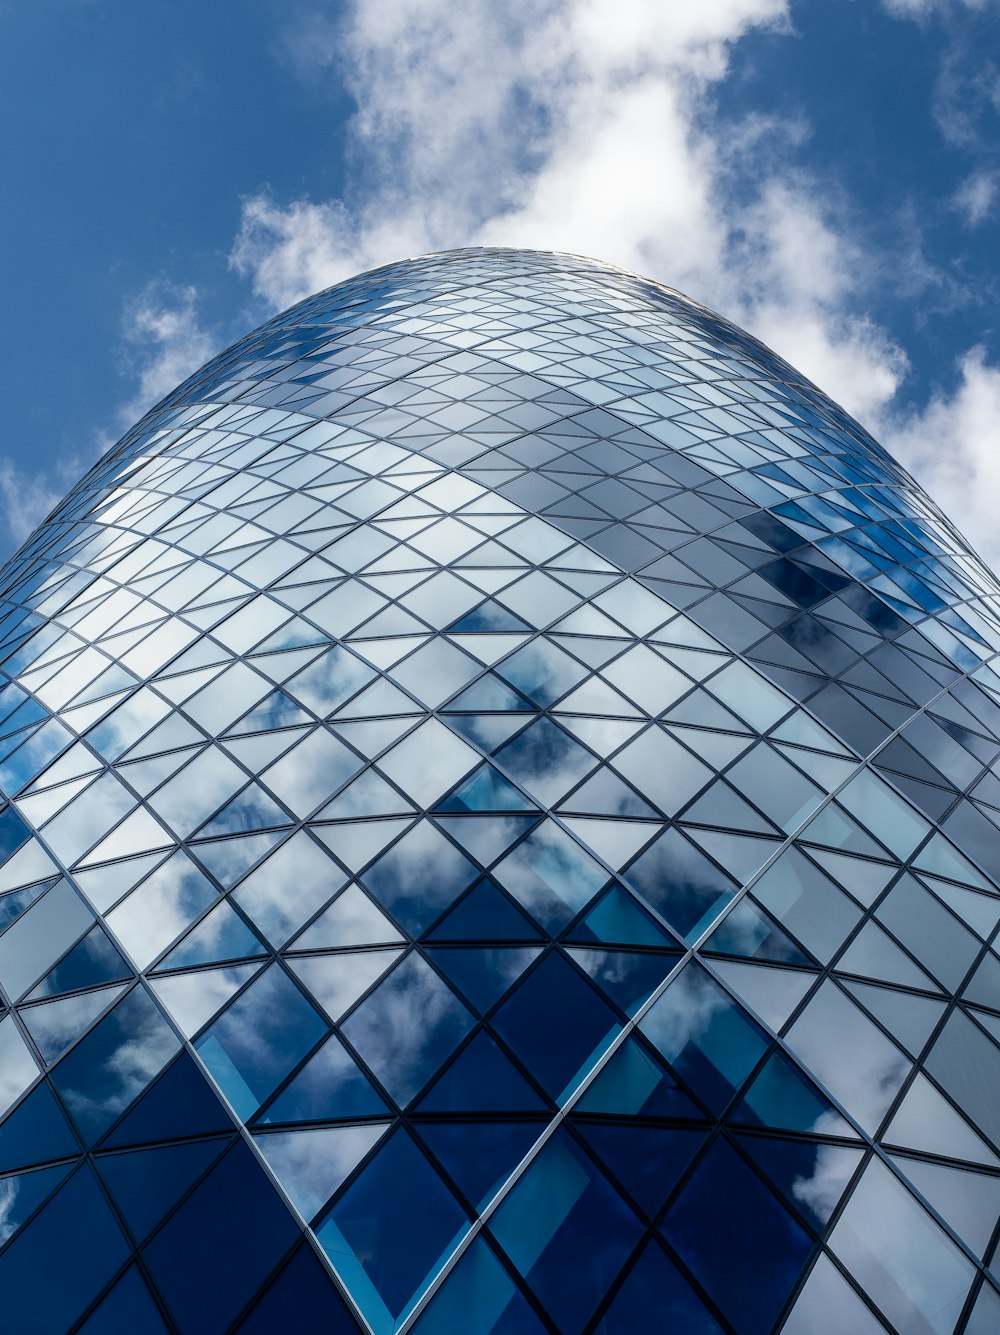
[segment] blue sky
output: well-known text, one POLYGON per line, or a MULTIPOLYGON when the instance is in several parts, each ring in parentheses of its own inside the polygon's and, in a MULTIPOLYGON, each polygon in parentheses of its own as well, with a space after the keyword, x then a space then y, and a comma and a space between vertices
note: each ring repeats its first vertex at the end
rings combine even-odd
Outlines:
POLYGON ((0 0, 0 267, 5 313, 0 350, 6 405, 0 455, 0 552, 5 556, 70 483, 152 402, 212 354, 294 299, 380 262, 465 243, 528 245, 594 255, 645 272, 720 310, 768 342, 858 416, 918 475, 983 552, 1000 565, 1000 273, 1000 3, 992 0, 701 0, 697 7, 646 0, 452 0, 142 0, 0 0))

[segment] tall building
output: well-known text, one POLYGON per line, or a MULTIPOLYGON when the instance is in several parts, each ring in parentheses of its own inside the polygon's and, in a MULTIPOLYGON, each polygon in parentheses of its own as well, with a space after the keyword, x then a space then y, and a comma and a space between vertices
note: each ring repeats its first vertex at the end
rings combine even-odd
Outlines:
POLYGON ((1000 630, 996 581, 907 474, 853 421, 782 361, 718 316, 660 285, 582 258, 469 249, 391 265, 315 296, 257 330, 179 387, 90 472, 7 565, 0 589, 0 925, 0 1298, 11 1335, 313 1331, 429 1335, 994 1333, 1000 1326, 993 1262, 1000 1202, 1000 960, 991 948, 1000 917, 1000 630))

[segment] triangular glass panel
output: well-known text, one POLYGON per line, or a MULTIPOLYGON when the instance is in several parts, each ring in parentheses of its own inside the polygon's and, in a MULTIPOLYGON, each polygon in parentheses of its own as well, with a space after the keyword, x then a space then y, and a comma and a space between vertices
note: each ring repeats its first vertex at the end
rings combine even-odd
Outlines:
POLYGON ((279 828, 293 823, 292 817, 286 812, 256 783, 251 783, 226 805, 214 818, 199 829, 192 838, 200 839, 249 833, 255 831, 279 828))
POLYGON ((464 633, 477 632, 495 633, 510 632, 530 632, 532 628, 509 610, 490 598, 446 628, 449 633, 460 632, 464 633))
POLYGON ((489 816, 470 815, 463 816, 437 816, 435 822, 448 832, 464 849, 484 867, 488 867, 535 824, 535 818, 517 815, 489 816))
POLYGON ((457 711, 477 713, 510 712, 535 712, 535 707, 525 697, 490 672, 481 678, 449 703, 448 712, 452 713, 457 711))
POLYGON ((233 1129, 233 1122, 211 1087, 207 1078, 187 1052, 183 1052, 105 1139, 104 1147, 120 1147, 206 1135, 233 1129))
POLYGON ((743 897, 726 915, 701 949, 707 952, 716 952, 724 955, 793 964, 809 965, 814 961, 748 897, 743 897))
POLYGON ((776 1032, 781 1029, 815 981, 816 975, 794 970, 728 960, 717 960, 712 962, 714 970, 745 1004, 776 1032))
POLYGON ((485 941, 492 942, 536 940, 541 939, 539 931, 491 880, 483 879, 454 906, 429 935, 430 941, 485 941))
POLYGON ((940 988, 893 941, 883 929, 872 920, 868 920, 836 963, 836 968, 841 971, 900 985, 938 992, 940 988))
POLYGON ((350 884, 332 903, 293 943, 290 950, 329 950, 358 945, 380 945, 401 942, 405 939, 358 885, 350 884))
POLYGON ((631 1017, 660 985, 677 962, 681 952, 658 952, 577 948, 569 947, 566 952, 575 962, 621 1010, 631 1017))
POLYGON ((666 932, 623 886, 613 885, 608 890, 579 922, 565 933, 565 939, 576 943, 663 948, 674 949, 677 945, 676 940, 666 932))
POLYGON ((614 1053, 575 1105, 575 1111, 605 1115, 704 1120, 704 1115, 687 1094, 661 1064, 635 1037, 629 1037, 614 1053))
POLYGON ((466 1113, 487 1112, 494 1114, 542 1111, 547 1105, 491 1037, 480 1029, 444 1071, 415 1107, 421 1113, 466 1113))
POLYGON ((140 1150, 101 1154, 97 1160, 100 1173, 133 1234, 141 1241, 176 1202, 231 1142, 228 1138, 217 1138, 161 1147, 144 1147, 140 1150))
POLYGON ((47 1083, 42 1082, 0 1123, 0 1170, 6 1171, 61 1158, 77 1157, 80 1153, 80 1146, 47 1083))
POLYGON ((857 1139, 856 1134, 828 1100, 801 1069, 780 1051, 773 1051, 729 1119, 736 1123, 811 1134, 832 1135, 857 1139))
POLYGON ((489 764, 483 764, 456 789, 438 803, 437 810, 444 812, 517 812, 537 809, 535 805, 489 764))
POLYGON ((51 1065, 71 1043, 87 1030, 93 1021, 123 991, 124 983, 20 1009, 19 1014, 47 1065, 51 1065))
POLYGON ((217 904, 168 954, 158 966, 158 970, 192 968, 202 965, 226 962, 263 955, 268 953, 257 935, 226 899, 217 904))
POLYGON ((576 1130, 609 1168, 612 1178, 620 1182, 650 1218, 656 1214, 705 1139, 705 1130, 623 1123, 606 1124, 575 1120, 576 1130))
POLYGON ((945 1001, 865 983, 845 981, 845 987, 889 1032, 907 1051, 916 1057, 921 1052, 943 1013, 946 1005, 945 1001))
POLYGON ((68 992, 126 979, 132 977, 132 972, 102 927, 96 925, 82 938, 36 986, 27 996, 26 1001, 34 1001, 68 992))
POLYGON ((390 1124, 383 1122, 353 1126, 255 1134, 254 1140, 280 1183, 304 1218, 311 1219, 361 1161, 390 1124))
POLYGON ((906 1148, 993 1167, 1000 1167, 1000 1160, 954 1108, 923 1074, 918 1072, 883 1137, 886 1143, 906 1148))
POLYGON ((1000 1178, 966 1169, 891 1154, 892 1162, 897 1166, 978 1257, 985 1258, 1000 1212, 1000 1178))
POLYGON ((198 859, 223 887, 227 889, 237 881, 285 836, 283 830, 259 834, 252 834, 230 839, 218 840, 193 844, 191 850, 198 859))
POLYGON ((314 831, 317 836, 351 872, 359 871, 396 837, 411 821, 405 819, 389 819, 343 822, 331 827, 317 826, 314 831))
POLYGON ((814 1227, 822 1231, 829 1221, 862 1158, 863 1150, 855 1147, 742 1134, 736 1137, 744 1149, 779 1189, 789 1203, 809 1220, 814 1227))
POLYGON ((273 1124, 336 1120, 384 1116, 390 1109, 336 1035, 331 1035, 291 1080, 259 1117, 260 1124, 273 1124))
POLYGON ((558 808, 560 812, 595 814, 603 816, 658 820, 660 815, 631 787, 606 766, 602 767, 561 802, 558 808))
POLYGON ((335 798, 312 817, 313 821, 326 820, 332 821, 365 817, 401 815, 416 812, 416 808, 374 770, 369 768, 350 783, 335 798))
POLYGON ((505 994, 537 956, 540 950, 539 946, 501 946, 492 945, 476 948, 439 947, 428 949, 428 955, 444 975, 481 1013, 485 1013, 505 994))
POLYGON ((5 1243, 11 1238, 39 1205, 55 1190, 66 1177, 74 1164, 65 1164, 60 1166, 37 1169, 0 1178, 0 1197, 3 1201, 3 1219, 0 1235, 5 1243))
POLYGON ((495 714, 457 714, 448 712, 448 724, 484 752, 491 753, 499 747, 515 733, 524 726, 525 716, 519 713, 495 714))
POLYGON ((187 1038, 198 1032, 262 966, 257 962, 151 978, 150 983, 158 999, 187 1038))
POLYGON ((533 1121, 501 1122, 466 1122, 424 1123, 417 1128, 424 1142, 443 1165, 464 1196, 477 1208, 482 1208, 514 1170, 540 1134, 544 1125, 533 1121))
POLYGON ((379 978, 384 974, 402 953, 400 949, 378 949, 288 959, 291 968, 334 1020, 339 1020, 346 1010, 379 978))

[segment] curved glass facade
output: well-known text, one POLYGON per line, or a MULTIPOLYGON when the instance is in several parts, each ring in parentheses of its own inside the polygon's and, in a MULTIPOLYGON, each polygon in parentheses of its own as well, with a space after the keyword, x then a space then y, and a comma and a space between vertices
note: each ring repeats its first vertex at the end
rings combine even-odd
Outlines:
POLYGON ((588 260, 519 251, 469 250, 405 262, 352 279, 269 322, 180 386, 99 463, 7 565, 0 593, 0 1286, 8 1330, 50 1333, 366 1331, 379 1335, 626 1335, 669 1330, 729 1335, 992 1332, 1000 1325, 993 1265, 1000 1201, 1000 779, 997 583, 918 487, 855 422, 756 341, 671 290, 588 260))

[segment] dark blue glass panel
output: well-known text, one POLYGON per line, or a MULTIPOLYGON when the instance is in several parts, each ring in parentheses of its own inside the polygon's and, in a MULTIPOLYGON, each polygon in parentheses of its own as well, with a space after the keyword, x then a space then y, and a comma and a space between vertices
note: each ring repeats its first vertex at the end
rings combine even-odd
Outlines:
POLYGON ((95 925, 84 937, 41 981, 30 993, 28 999, 35 1000, 79 989, 94 987, 130 977, 132 972, 101 926, 95 925))
POLYGON ((416 1106, 421 1112, 434 1113, 492 1112, 496 1113, 533 1112, 545 1107, 543 1100, 501 1050, 494 1039, 481 1029, 462 1050, 416 1106))
POLYGON ((578 1335, 607 1291, 642 1231, 638 1220, 595 1166, 563 1131, 549 1141, 491 1218, 491 1230, 564 1335, 578 1335))
POLYGON ((645 1117, 674 1119, 679 1118, 703 1119, 703 1112, 643 1044, 631 1036, 615 1052, 575 1106, 579 1111, 598 1114, 632 1115, 639 1114, 645 1117))
POLYGON ((662 1232, 733 1325, 744 1335, 766 1335, 796 1284, 812 1248, 811 1240, 790 1214, 724 1139, 717 1138, 668 1214, 662 1232))
POLYGON ((624 873, 625 878, 662 917, 689 943, 693 942, 732 896, 737 888, 729 878, 676 830, 671 829, 654 842, 624 873))
POLYGON ((378 1335, 392 1331, 394 1322, 418 1296, 466 1224, 466 1216, 405 1130, 398 1130, 331 1209, 316 1231, 321 1243, 378 1335))
POLYGON ((142 1240, 201 1174, 224 1150, 228 1142, 222 1138, 163 1147, 148 1147, 115 1154, 102 1154, 97 1160, 99 1170, 128 1226, 137 1239, 142 1240))
POLYGON ((271 965, 196 1042, 198 1051, 229 1100, 243 1119, 251 1116, 301 1058, 312 1048, 327 1029, 326 1023, 279 966, 271 965))
POLYGON ((260 1121, 265 1124, 317 1120, 336 1120, 370 1116, 383 1116, 389 1112, 389 1107, 335 1035, 331 1035, 262 1115, 260 1121))
POLYGON ((649 1217, 657 1212, 705 1139, 705 1131, 672 1127, 642 1125, 627 1121, 616 1123, 594 1123, 580 1120, 575 1123, 579 1133, 606 1165, 614 1179, 619 1181, 649 1217))
POLYGON ((723 1335, 723 1329, 657 1242, 652 1239, 642 1251, 637 1262, 629 1272, 602 1319, 595 1328, 594 1335, 635 1335, 641 1331, 675 1332, 679 1335, 723 1335))
POLYGON ((280 1331, 294 1332, 300 1335, 315 1331, 328 1335, 355 1335, 360 1329, 310 1246, 304 1242, 275 1280, 234 1329, 234 1335, 272 1335, 280 1331))
POLYGON ((81 1148, 48 1085, 43 1083, 37 1086, 19 1106, 0 1125, 0 1172, 79 1154, 81 1148))
POLYGON ((141 985, 133 990, 53 1069, 52 1079, 76 1124, 89 1142, 93 1143, 137 1096, 177 1050, 179 1041, 141 985))
POLYGON ((488 879, 484 879, 459 901, 429 934, 428 940, 453 941, 469 940, 497 941, 541 940, 541 934, 517 907, 488 879))
POLYGON ((413 1098, 457 1046, 474 1023, 472 1014, 433 969, 415 951, 403 960, 345 1022, 343 1032, 392 1097, 401 1105, 413 1098))
POLYGON ((134 1332, 144 1335, 166 1335, 167 1329, 162 1316, 136 1267, 131 1266, 79 1329, 79 1335, 122 1335, 134 1332))
POLYGON ((646 1002, 677 962, 680 953, 652 952, 574 948, 568 952, 577 964, 621 1010, 631 1017, 646 1002))
POLYGON ((472 1242, 414 1327, 416 1335, 544 1335, 545 1328, 483 1238, 479 1237, 472 1242))
POLYGON ((427 953, 438 968, 481 1013, 485 1013, 509 989, 537 955, 538 947, 493 946, 477 948, 445 948, 431 949, 427 953))
POLYGON ((242 1142, 238 1142, 145 1247, 145 1258, 156 1285, 184 1335, 217 1335, 229 1325, 290 1247, 299 1231, 290 1213, 278 1197, 252 1153, 242 1142))
POLYGON ((580 922, 566 932, 565 939, 586 944, 610 944, 628 946, 675 947, 676 943, 624 888, 616 885, 609 888, 580 922))
POLYGON ((528 976, 504 1004, 494 1018, 495 1029, 552 1097, 558 1097, 605 1045, 619 1028, 615 1015, 593 990, 561 955, 551 952, 528 976))
POLYGON ((58 1166, 33 1170, 0 1178, 0 1244, 7 1242, 26 1221, 32 1213, 56 1188, 67 1176, 74 1165, 70 1163, 58 1166))
POLYGON ((233 1122, 205 1077, 187 1052, 183 1052, 122 1120, 103 1143, 105 1149, 232 1130, 233 1122))
POLYGON ((424 1141, 444 1166, 468 1201, 476 1208, 481 1209, 521 1160, 543 1129, 543 1124, 531 1122, 475 1122, 423 1123, 416 1128, 424 1141))
POLYGON ((0 863, 6 862, 9 857, 26 842, 30 836, 30 830, 27 824, 13 808, 9 806, 0 813, 0 863))
POLYGON ((484 763, 464 782, 437 805, 436 810, 443 812, 518 812, 538 809, 524 795, 490 765, 484 763))
POLYGON ((411 935, 418 934, 464 890, 477 875, 476 867, 432 825, 425 821, 417 825, 365 872, 362 878, 365 885, 411 935))
POLYGON ((82 1166, 0 1256, 0 1292, 3 1296, 3 1320, 7 1328, 37 1335, 64 1335, 128 1257, 129 1247, 102 1194, 90 1167, 82 1166))
POLYGON ((52 882, 46 881, 22 890, 13 891, 0 896, 0 930, 4 929, 12 922, 49 888, 52 882))

